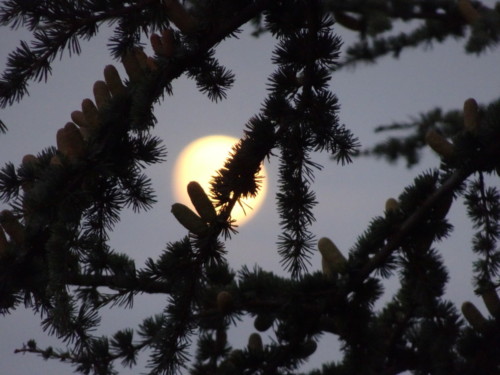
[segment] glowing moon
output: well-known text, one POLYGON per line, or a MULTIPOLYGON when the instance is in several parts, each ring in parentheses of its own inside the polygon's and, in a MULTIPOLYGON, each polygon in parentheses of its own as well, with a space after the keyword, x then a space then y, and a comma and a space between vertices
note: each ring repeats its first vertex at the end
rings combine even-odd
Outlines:
MULTIPOLYGON (((223 165, 228 156, 233 146, 239 139, 223 135, 212 135, 197 139, 186 146, 179 155, 175 163, 173 171, 173 187, 175 196, 178 202, 188 205, 194 210, 187 192, 187 186, 190 181, 197 181, 203 188, 208 195, 210 191, 210 180, 223 165)), ((262 179, 261 186, 258 195, 254 198, 241 200, 244 209, 238 205, 234 207, 231 214, 231 218, 240 226, 252 218, 262 205, 267 191, 267 183, 265 179, 262 179)), ((265 170, 263 165, 259 174, 265 177, 265 170)))

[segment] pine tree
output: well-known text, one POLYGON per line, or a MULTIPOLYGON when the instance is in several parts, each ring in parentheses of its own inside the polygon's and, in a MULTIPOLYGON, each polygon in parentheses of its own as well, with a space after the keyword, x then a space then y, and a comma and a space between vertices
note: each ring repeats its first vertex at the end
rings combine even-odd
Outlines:
POLYGON ((496 290, 500 285, 500 193, 493 183, 500 173, 500 100, 483 105, 465 97, 463 109, 447 112, 435 108, 409 122, 379 126, 378 131, 406 133, 362 150, 354 134, 338 120, 339 103, 328 82, 334 71, 363 62, 376 62, 379 57, 453 38, 464 40, 467 53, 479 54, 496 46, 500 37, 500 4, 465 0, 426 1, 242 0, 41 1, 7 0, 0 7, 1 25, 26 28, 34 34, 32 44, 23 43, 10 54, 0 84, 0 105, 4 108, 24 98, 29 82, 49 79, 53 59, 65 50, 78 55, 80 41, 94 37, 104 23, 115 29, 109 43, 111 56, 123 64, 128 77, 121 77, 113 65, 104 66, 104 79, 94 82, 94 100, 84 99, 81 107, 57 133, 57 145, 25 156, 20 166, 8 163, 0 170, 0 198, 11 207, 0 212, 0 313, 10 314, 23 304, 37 313, 46 332, 61 339, 61 349, 43 348, 31 339, 16 351, 68 362, 81 374, 114 374, 116 362, 134 366, 140 353, 147 353, 149 374, 294 374, 315 351, 321 334, 332 334, 342 343, 342 360, 322 364, 309 374, 396 374, 406 371, 417 374, 498 374, 500 370, 500 300, 496 290), (189 192, 197 213, 179 203, 172 206, 172 213, 190 234, 180 240, 170 239, 162 254, 138 267, 131 258, 110 248, 109 235, 124 209, 145 210, 155 204, 155 195, 144 167, 164 161, 166 152, 160 139, 150 134, 156 123, 152 106, 175 94, 170 83, 183 74, 196 81, 199 90, 216 102, 225 98, 235 76, 215 59, 215 48, 249 22, 256 37, 267 32, 276 38, 269 92, 260 111, 245 124, 244 134, 221 170, 217 170, 208 193, 192 183, 189 192), (314 174, 319 167, 312 156, 315 151, 327 152, 338 164, 349 164, 355 156, 376 155, 392 160, 405 158, 409 167, 419 162, 421 150, 429 145, 440 158, 439 167, 417 176, 397 199, 387 199, 384 215, 375 218, 349 251, 341 251, 329 237, 317 240, 311 230, 315 207, 314 174), (225 258, 225 240, 237 235, 230 211, 242 198, 258 194, 261 162, 268 158, 280 160, 278 205, 282 229, 276 240, 287 278, 256 267, 232 271, 225 258), (490 314, 487 318, 469 301, 458 307, 444 297, 449 272, 433 243, 453 233, 446 217, 452 203, 463 198, 475 231, 472 251, 476 254, 474 286, 490 314), (169 300, 163 311, 108 337, 96 335, 102 308, 130 306, 138 293, 164 295, 169 300), (245 348, 232 348, 226 333, 244 317, 252 317, 256 331, 272 335, 275 339, 265 346, 259 333, 252 333, 245 348), (381 310, 374 307, 383 290, 383 280, 398 276, 401 287, 381 310), (341 41, 334 32, 337 27, 353 31, 360 39, 339 56, 341 41), (308 261, 314 251, 322 253, 323 272, 309 270, 308 261), (395 35, 391 29, 399 21, 412 21, 410 30, 395 35), (155 56, 147 56, 140 45, 147 36, 155 56), (189 357, 190 345, 197 345, 196 356, 189 357))

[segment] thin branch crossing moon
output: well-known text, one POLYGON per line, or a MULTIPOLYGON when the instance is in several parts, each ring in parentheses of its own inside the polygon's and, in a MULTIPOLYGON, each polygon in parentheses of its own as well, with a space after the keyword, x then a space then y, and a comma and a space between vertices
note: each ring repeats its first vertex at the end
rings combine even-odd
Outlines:
MULTIPOLYGON (((203 188, 208 195, 210 190, 210 180, 223 165, 229 154, 233 145, 239 140, 233 137, 222 135, 210 135, 196 140, 187 145, 182 151, 175 162, 173 173, 173 188, 176 200, 193 208, 187 193, 187 186, 190 181, 197 181, 203 188)), ((265 179, 266 171, 263 165, 260 174, 264 177, 261 182, 261 187, 258 195, 254 198, 241 200, 242 206, 236 205, 232 211, 231 218, 240 226, 249 220, 256 214, 263 203, 267 192, 267 180, 265 179)))

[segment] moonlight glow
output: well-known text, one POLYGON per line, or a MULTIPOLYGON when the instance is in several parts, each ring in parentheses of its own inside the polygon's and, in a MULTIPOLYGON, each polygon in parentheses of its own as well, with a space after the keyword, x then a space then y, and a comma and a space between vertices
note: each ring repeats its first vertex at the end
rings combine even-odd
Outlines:
MULTIPOLYGON (((190 181, 197 181, 203 188, 207 194, 209 194, 211 177, 215 175, 217 170, 221 168, 229 155, 232 147, 239 139, 222 135, 212 135, 195 140, 184 148, 175 163, 173 172, 174 192, 176 198, 178 202, 188 205, 194 210, 187 193, 187 186, 190 181)), ((237 204, 232 211, 231 218, 235 220, 237 225, 241 225, 250 219, 258 210, 262 204, 266 195, 267 187, 266 179, 262 179, 261 186, 259 193, 255 198, 241 200, 244 210, 237 204)), ((265 169, 262 167, 260 174, 265 176, 265 169)))

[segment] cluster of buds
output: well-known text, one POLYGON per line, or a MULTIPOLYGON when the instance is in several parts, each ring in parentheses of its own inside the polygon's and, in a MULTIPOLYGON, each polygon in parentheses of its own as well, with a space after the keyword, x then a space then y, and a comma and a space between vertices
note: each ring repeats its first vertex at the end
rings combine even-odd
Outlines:
MULTIPOLYGON (((127 93, 127 89, 122 80, 116 68, 112 65, 107 65, 104 69, 104 80, 99 80, 94 83, 93 88, 94 100, 86 98, 82 101, 81 110, 76 110, 71 113, 71 121, 67 122, 65 126, 57 131, 56 138, 56 142, 58 153, 51 158, 50 165, 59 166, 63 165, 63 160, 68 163, 74 163, 84 158, 87 152, 87 142, 99 129, 102 125, 102 120, 100 111, 107 106, 114 97, 122 96, 127 93)), ((147 56, 142 50, 137 48, 132 50, 123 57, 123 65, 130 81, 132 82, 140 80, 148 71, 156 68, 153 59, 147 56)), ((23 157, 22 164, 26 166, 30 164, 35 164, 39 161, 36 156, 28 154, 23 157)), ((22 181, 22 189, 27 193, 33 186, 33 182, 29 181, 22 181)), ((24 201, 24 209, 27 214, 30 210, 24 201)))
MULTIPOLYGON (((104 80, 99 80, 94 83, 93 88, 94 100, 87 98, 82 101, 81 109, 71 112, 71 121, 65 124, 65 126, 57 131, 56 142, 59 154, 53 156, 50 162, 53 165, 62 165, 64 160, 71 163, 84 158, 88 141, 102 125, 102 120, 100 116, 100 111, 107 106, 113 97, 125 95, 127 90, 116 68, 112 65, 107 65, 104 70, 104 80)), ((122 61, 126 73, 131 83, 140 81, 147 73, 158 69, 155 59, 146 55, 141 48, 133 48, 123 56, 122 61)), ((195 19, 189 14, 177 0, 164 0, 167 15, 172 22, 182 33, 189 33, 196 29, 195 19)), ((151 45, 155 53, 160 57, 169 58, 173 56, 175 47, 174 35, 172 29, 165 29, 160 36, 154 33, 151 37, 151 45)), ((23 164, 36 162, 37 158, 32 155, 26 155, 23 159, 23 164)), ((23 189, 28 188, 29 182, 23 184, 23 189)))
POLYGON ((335 278, 338 274, 342 274, 346 272, 346 264, 347 262, 345 257, 334 243, 329 238, 323 237, 318 242, 318 248, 321 254, 322 258, 322 269, 324 274, 329 278, 335 278))
MULTIPOLYGON (((113 97, 122 95, 126 93, 126 88, 116 68, 110 64, 104 68, 104 80, 99 80, 94 83, 93 87, 94 101, 88 98, 82 100, 81 109, 71 112, 71 118, 72 122, 68 122, 64 127, 58 130, 56 138, 58 151, 67 158, 70 162, 82 158, 85 154, 86 147, 85 142, 101 127, 102 123, 99 112, 101 110, 107 106, 113 97)), ((136 81, 144 75, 146 68, 150 70, 153 66, 151 61, 141 49, 134 49, 123 57, 123 64, 126 72, 131 82, 136 81)), ((51 162, 53 164, 60 165, 61 161, 58 156, 54 156, 51 162)))
MULTIPOLYGON (((84 157, 86 152, 86 142, 99 128, 102 124, 99 111, 108 105, 111 99, 116 96, 124 95, 127 90, 116 68, 112 65, 107 65, 104 70, 104 80, 95 81, 93 88, 94 100, 87 98, 82 101, 81 110, 71 112, 71 122, 66 123, 64 127, 58 130, 56 136, 56 143, 59 154, 52 157, 50 165, 62 165, 62 157, 69 162, 74 162, 84 157)), ((148 56, 139 48, 134 48, 123 56, 122 63, 130 82, 137 82, 149 71, 154 71, 158 68, 153 58, 148 56)), ((22 243, 24 229, 20 223, 9 210, 4 210, 0 215, 0 257, 5 253, 8 242, 7 235, 13 243, 22 243)), ((167 15, 172 23, 182 32, 186 34, 191 33, 197 29, 197 23, 193 16, 189 14, 177 0, 164 0, 167 15)), ((174 36, 171 29, 165 29, 160 36, 154 33, 151 37, 151 44, 154 51, 158 56, 168 58, 172 57, 174 53, 174 36)), ((202 209, 202 217, 212 221, 216 215, 213 207, 210 202, 211 210, 209 213, 206 209, 202 209)), ((29 154, 23 157, 22 164, 27 165, 38 161, 36 156, 29 154)), ((32 188, 32 182, 24 181, 21 186, 25 192, 32 188)), ((198 208, 203 207, 203 203, 199 203, 194 206, 198 208)))
MULTIPOLYGON (((426 141, 429 146, 444 159, 451 159, 455 154, 455 150, 454 145, 434 129, 430 129, 426 135, 426 141)), ((477 103, 474 99, 470 98, 464 102, 463 110, 464 122, 464 130, 472 134, 478 133, 479 125, 479 116, 477 103)))
MULTIPOLYGON (((82 158, 85 154, 85 142, 99 129, 102 124, 99 112, 108 105, 113 97, 124 95, 127 90, 116 68, 112 65, 107 65, 104 70, 104 80, 99 80, 94 83, 93 88, 94 100, 87 98, 82 101, 81 109, 71 112, 71 121, 58 131, 56 137, 58 151, 71 162, 82 158)), ((121 60, 130 82, 137 82, 147 73, 158 69, 156 62, 152 57, 146 55, 141 48, 134 48, 125 54, 121 60)), ((172 57, 174 50, 174 42, 172 30, 166 28, 161 37, 155 34, 151 35, 151 44, 156 54, 165 57, 172 57)), ((54 165, 62 165, 61 159, 56 154, 50 162, 54 165)))
MULTIPOLYGON (((99 80, 94 83, 93 88, 94 100, 87 98, 82 101, 81 109, 71 112, 71 121, 66 123, 64 127, 58 130, 56 134, 56 142, 58 153, 52 157, 50 164, 55 166, 63 164, 63 158, 66 162, 73 163, 84 158, 87 151, 87 142, 103 124, 100 115, 100 111, 107 106, 114 97, 126 95, 127 89, 114 65, 107 65, 104 69, 104 80, 99 80)), ((148 72, 156 70, 157 66, 153 58, 146 55, 142 49, 136 47, 123 56, 122 63, 130 82, 136 82, 143 78, 148 72)), ((7 236, 13 243, 21 243, 23 236, 24 228, 10 211, 6 210, 0 214, 0 257, 6 250, 8 242, 7 236)), ((168 58, 174 55, 174 37, 171 29, 166 29, 161 36, 155 34, 151 35, 151 44, 155 53, 159 56, 168 58)), ((189 28, 189 22, 180 22, 185 18, 187 13, 182 11, 179 4, 174 1, 166 1, 166 5, 172 16, 177 20, 175 24, 179 23, 183 29, 189 28)), ((26 154, 22 160, 22 164, 26 166, 38 163, 37 157, 31 154, 26 154)), ((22 188, 26 193, 34 186, 32 181, 22 181, 22 188)), ((212 206, 213 213, 203 209, 204 215, 208 215, 210 222, 215 216, 215 211, 212 206)), ((31 210, 24 203, 24 209, 27 214, 31 210)), ((202 207, 203 203, 197 203, 195 207, 202 207)), ((197 195, 193 192, 192 197, 197 195)))
POLYGON ((195 181, 191 181, 186 188, 191 201, 197 212, 198 213, 193 212, 190 208, 185 205, 180 203, 176 203, 172 205, 171 211, 180 224, 182 225, 192 233, 201 236, 207 233, 209 227, 215 223, 217 219, 217 213, 211 201, 199 183, 195 181))
POLYGON ((99 111, 107 105, 113 96, 122 95, 127 91, 114 65, 107 65, 104 70, 104 81, 99 80, 94 83, 93 90, 95 104, 91 99, 87 98, 82 101, 81 107, 81 111, 72 111, 71 116, 72 122, 67 123, 65 127, 58 132, 58 149, 71 160, 70 154, 82 156, 78 154, 83 147, 82 143, 98 130, 101 125, 99 111), (77 138, 75 130, 76 128, 81 136, 77 138), (76 152, 69 150, 78 150, 76 152))
POLYGON ((122 59, 122 63, 129 78, 131 82, 136 82, 141 80, 148 71, 153 71, 157 70, 157 66, 153 58, 146 55, 142 48, 135 47, 123 55, 122 59))
MULTIPOLYGON (((106 105, 113 96, 122 94, 126 91, 118 72, 114 66, 108 65, 104 70, 104 81, 96 81, 93 88, 95 103, 90 99, 84 99, 82 103, 82 110, 72 112, 71 117, 73 125, 66 125, 60 137, 65 145, 81 141, 69 140, 65 139, 74 137, 74 125, 78 126, 83 138, 87 139, 94 129, 100 126, 99 114, 99 110, 106 105)), ((131 82, 135 82, 141 79, 147 71, 154 71, 158 68, 154 58, 147 56, 141 48, 134 48, 126 53, 122 59, 122 63, 131 82)), ((196 20, 184 8, 177 0, 164 0, 167 15, 173 24, 183 33, 190 33, 196 29, 196 20)), ((160 36, 156 34, 152 34, 150 39, 153 50, 159 56, 168 58, 173 56, 174 52, 174 37, 172 29, 165 29, 160 36)), ((79 145, 73 145, 78 149, 79 145)))

